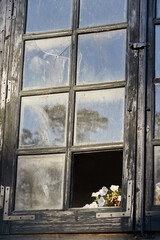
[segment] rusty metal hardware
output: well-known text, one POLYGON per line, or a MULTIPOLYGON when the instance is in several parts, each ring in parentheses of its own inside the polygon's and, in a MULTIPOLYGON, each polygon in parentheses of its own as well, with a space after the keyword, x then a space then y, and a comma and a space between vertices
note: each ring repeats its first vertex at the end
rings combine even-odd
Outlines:
POLYGON ((8 19, 13 20, 16 18, 16 10, 17 12, 16 6, 17 0, 10 0, 8 8, 8 15, 9 15, 8 19))
POLYGON ((127 202, 126 211, 124 212, 112 212, 102 213, 98 213, 96 214, 96 218, 114 218, 118 217, 116 218, 123 217, 130 217, 131 215, 131 207, 132 191, 132 180, 130 180, 128 181, 127 192, 127 202))
POLYGON ((129 44, 131 49, 134 50, 142 50, 147 47, 150 47, 150 44, 149 43, 141 42, 134 42, 136 43, 131 43, 129 44))
POLYGON ((17 215, 15 214, 9 215, 9 203, 10 191, 10 187, 8 186, 6 187, 5 188, 5 194, 4 205, 3 220, 6 221, 20 221, 31 220, 35 220, 35 215, 17 215))
POLYGON ((1 185, 0 188, 0 209, 4 208, 3 207, 4 197, 4 186, 1 185))
POLYGON ((12 84, 13 83, 9 80, 8 79, 7 92, 7 97, 6 102, 9 103, 11 98, 12 84))

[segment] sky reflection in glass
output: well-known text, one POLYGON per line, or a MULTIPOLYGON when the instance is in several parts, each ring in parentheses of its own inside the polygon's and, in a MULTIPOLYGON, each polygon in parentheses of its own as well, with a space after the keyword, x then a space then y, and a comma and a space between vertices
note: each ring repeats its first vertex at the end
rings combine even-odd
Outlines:
POLYGON ((155 138, 160 138, 160 84, 155 84, 155 138))
POLYGON ((25 97, 22 98, 21 111, 20 134, 19 144, 20 148, 28 148, 43 147, 62 146, 66 146, 66 130, 68 110, 68 93, 64 93, 62 94, 58 94, 41 96, 25 97))
POLYGON ((124 88, 119 88, 115 89, 111 89, 93 91, 77 92, 76 95, 76 103, 75 116, 74 137, 74 145, 81 145, 103 143, 109 143, 123 141, 123 136, 124 114, 124 88))
POLYGON ((125 66, 126 44, 126 30, 120 30, 116 31, 106 32, 101 33, 82 35, 79 36, 78 47, 78 54, 77 75, 77 84, 97 83, 115 81, 121 80, 125 80, 125 66))
POLYGON ((40 32, 45 31, 59 30, 66 29, 71 29, 72 14, 72 10, 73 0, 28 0, 28 11, 27 18, 26 33, 40 32))
POLYGON ((57 86, 63 86, 68 85, 69 79, 70 52, 70 47, 71 41, 70 37, 64 37, 62 38, 56 38, 52 39, 38 40, 26 41, 25 46, 24 70, 23 77, 23 90, 31 89, 42 88, 47 88, 57 86))
POLYGON ((80 0, 80 27, 84 27, 98 25, 103 25, 116 23, 125 22, 127 21, 127 0, 80 0))
POLYGON ((156 10, 156 17, 159 18, 160 18, 160 1, 158 0, 157 0, 156 5, 157 3, 156 10))
POLYGON ((16 194, 15 209, 19 211, 24 210, 31 210, 54 209, 63 209, 63 188, 64 178, 65 154, 51 154, 53 155, 25 156, 19 156, 18 159, 17 182, 16 187, 16 194))
POLYGON ((155 29, 155 76, 156 78, 160 78, 160 26, 156 26, 155 29))

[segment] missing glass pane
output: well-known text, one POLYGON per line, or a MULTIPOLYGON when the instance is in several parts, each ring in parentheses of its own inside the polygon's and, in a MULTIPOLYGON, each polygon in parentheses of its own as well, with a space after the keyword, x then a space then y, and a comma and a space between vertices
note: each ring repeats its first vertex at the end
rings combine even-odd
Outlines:
POLYGON ((71 207, 84 207, 86 204, 91 203, 95 200, 95 197, 91 197, 92 193, 100 190, 104 186, 109 189, 113 184, 121 188, 122 180, 122 171, 123 155, 123 151, 108 151, 110 152, 89 153, 79 154, 75 154, 73 162, 73 179, 72 177, 73 182, 72 193, 73 191, 72 198, 72 202, 71 207))

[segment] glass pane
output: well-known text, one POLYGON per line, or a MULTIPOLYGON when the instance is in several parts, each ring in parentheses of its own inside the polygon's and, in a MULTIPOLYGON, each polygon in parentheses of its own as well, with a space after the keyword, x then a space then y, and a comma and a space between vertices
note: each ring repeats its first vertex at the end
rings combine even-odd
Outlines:
POLYGON ((155 29, 155 76, 156 78, 160 78, 160 26, 156 26, 155 29))
POLYGON ((160 84, 155 84, 155 138, 160 138, 160 84))
POLYGON ((45 88, 57 86, 63 86, 68 85, 69 79, 70 52, 71 37, 64 37, 62 38, 55 38, 42 40, 38 40, 26 41, 25 46, 24 68, 23 79, 23 89, 28 89, 45 88))
POLYGON ((126 22, 127 20, 127 0, 81 0, 80 3, 80 27, 83 27, 97 25, 103 25, 117 23, 122 22, 126 22))
POLYGON ((156 5, 157 3, 156 9, 156 17, 159 18, 160 18, 160 1, 158 0, 157 0, 157 1, 156 5))
POLYGON ((160 146, 156 146, 154 149, 154 181, 155 187, 154 185, 155 189, 155 203, 156 205, 160 205, 160 146))
POLYGON ((77 145, 93 144, 102 143, 123 141, 124 109, 124 91, 123 87, 118 89, 113 89, 93 91, 83 92, 77 92, 76 97, 76 104, 75 125, 75 129, 74 144, 77 145))
POLYGON ((28 9, 27 20, 26 31, 27 33, 36 32, 48 31, 55 30, 69 29, 71 28, 72 14, 72 0, 47 0, 43 1, 39 0, 28 0, 28 9))
POLYGON ((94 83, 114 81, 121 80, 125 80, 125 66, 126 44, 126 30, 117 30, 119 31, 114 31, 94 34, 90 34, 84 35, 79 36, 78 57, 77 83, 78 84, 94 83))
POLYGON ((22 98, 21 109, 20 133, 20 138, 19 142, 20 148, 30 148, 41 147, 62 146, 66 146, 66 134, 68 107, 68 93, 58 94, 41 96, 25 97, 22 98))
POLYGON ((16 193, 15 210, 26 210, 57 209, 63 209, 63 192, 64 176, 65 154, 56 154, 54 155, 32 156, 21 156, 18 158, 17 181, 16 189, 16 193))

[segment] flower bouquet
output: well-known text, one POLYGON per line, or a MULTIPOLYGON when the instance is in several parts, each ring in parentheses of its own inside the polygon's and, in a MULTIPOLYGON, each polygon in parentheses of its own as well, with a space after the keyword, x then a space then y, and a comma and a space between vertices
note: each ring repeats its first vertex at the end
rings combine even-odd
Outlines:
POLYGON ((116 206, 120 206, 121 204, 121 190, 118 185, 112 185, 109 189, 105 187, 101 187, 103 188, 98 191, 99 192, 93 192, 91 196, 96 198, 91 204, 87 204, 82 208, 92 208, 101 207, 116 206))

